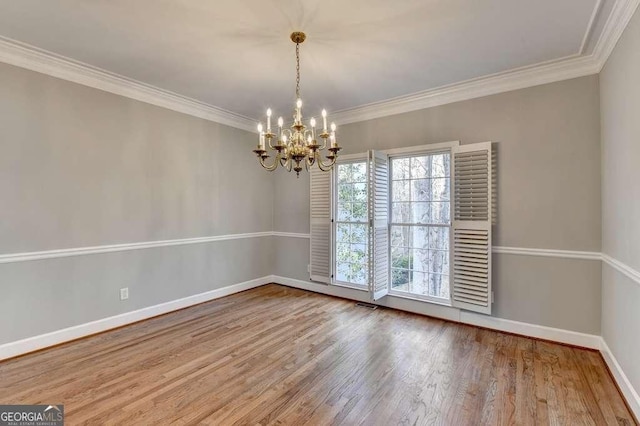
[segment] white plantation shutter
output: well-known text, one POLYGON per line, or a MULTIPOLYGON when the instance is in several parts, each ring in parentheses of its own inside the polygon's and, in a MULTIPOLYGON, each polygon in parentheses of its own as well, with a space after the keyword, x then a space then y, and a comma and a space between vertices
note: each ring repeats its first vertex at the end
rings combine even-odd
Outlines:
POLYGON ((331 172, 324 172, 315 167, 310 169, 310 280, 327 283, 331 282, 332 249, 331 242, 331 187, 331 172))
POLYGON ((370 224, 369 265, 369 290, 372 300, 377 300, 388 294, 389 288, 389 236, 388 232, 389 216, 389 167, 387 154, 376 151, 369 151, 369 220, 370 224))
POLYGON ((460 146, 452 148, 453 216, 453 224, 452 253, 453 257, 452 305, 460 308, 487 314, 491 314, 491 254, 492 194, 493 184, 491 142, 460 146))

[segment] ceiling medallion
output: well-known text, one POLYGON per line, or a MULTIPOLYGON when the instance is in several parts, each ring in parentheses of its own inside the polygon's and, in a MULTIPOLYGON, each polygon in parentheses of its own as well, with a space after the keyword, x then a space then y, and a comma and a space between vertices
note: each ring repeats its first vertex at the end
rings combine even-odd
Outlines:
POLYGON ((294 170, 298 176, 302 168, 302 162, 307 170, 316 163, 321 171, 330 171, 336 161, 338 153, 341 149, 337 143, 335 134, 336 130, 335 123, 331 123, 330 132, 327 126, 327 115, 326 110, 322 109, 323 126, 319 134, 317 133, 315 117, 309 120, 309 129, 303 124, 302 113, 302 101, 300 95, 300 68, 299 45, 305 41, 306 35, 302 32, 293 32, 290 37, 296 45, 296 101, 293 118, 293 123, 289 129, 283 129, 284 121, 280 116, 277 122, 278 127, 277 134, 272 132, 271 122, 272 110, 267 108, 267 125, 265 130, 262 123, 258 124, 259 142, 257 149, 253 150, 259 159, 261 166, 272 172, 280 165, 288 171, 294 170), (277 151, 274 161, 271 165, 266 165, 265 160, 270 157, 266 148, 267 143, 270 149, 277 151), (321 159, 321 151, 327 148, 326 163, 321 159), (318 138, 323 142, 319 145, 318 138), (274 139, 276 144, 272 145, 274 139))

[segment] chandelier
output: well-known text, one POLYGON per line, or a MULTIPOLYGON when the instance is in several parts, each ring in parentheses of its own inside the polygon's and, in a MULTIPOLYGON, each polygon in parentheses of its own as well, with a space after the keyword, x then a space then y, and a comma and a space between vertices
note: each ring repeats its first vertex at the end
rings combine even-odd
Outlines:
POLYGON ((258 124, 259 139, 258 148, 252 151, 258 156, 261 166, 272 172, 280 165, 288 171, 294 170, 298 177, 303 163, 306 171, 316 163, 321 171, 330 171, 336 161, 338 153, 341 149, 337 143, 335 134, 336 130, 335 122, 330 124, 330 132, 327 126, 327 112, 323 108, 322 113, 323 126, 321 130, 316 128, 316 120, 312 117, 309 121, 309 129, 303 124, 302 111, 302 101, 300 95, 300 66, 299 45, 305 41, 306 35, 302 32, 293 32, 290 37, 296 45, 296 101, 293 118, 293 123, 289 129, 283 128, 284 122, 283 118, 279 117, 277 122, 278 128, 276 133, 272 132, 271 122, 272 110, 267 108, 267 124, 265 129, 262 124, 258 124), (266 148, 266 144, 272 151, 276 151, 273 163, 269 165, 265 162, 270 156, 266 148), (322 160, 321 152, 327 148, 326 162, 322 160), (318 144, 318 138, 323 142, 318 144), (275 145, 271 144, 275 140, 275 145))

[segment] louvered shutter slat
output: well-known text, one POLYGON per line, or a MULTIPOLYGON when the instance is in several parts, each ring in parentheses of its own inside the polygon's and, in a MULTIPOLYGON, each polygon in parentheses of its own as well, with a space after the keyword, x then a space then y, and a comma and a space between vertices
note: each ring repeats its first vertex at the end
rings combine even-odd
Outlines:
POLYGON ((310 279, 317 282, 331 283, 331 265, 332 261, 331 256, 332 250, 331 243, 331 172, 324 172, 315 167, 310 170, 310 241, 310 279))
POLYGON ((369 266, 370 270, 369 277, 369 290, 372 300, 377 300, 388 294, 389 284, 389 256, 388 249, 389 245, 388 224, 389 171, 388 158, 386 154, 376 151, 369 151, 369 209, 370 229, 369 266))
POLYGON ((493 184, 491 143, 458 146, 452 150, 453 192, 453 257, 452 304, 461 308, 487 314, 491 314, 491 218, 494 205, 492 197, 493 184))

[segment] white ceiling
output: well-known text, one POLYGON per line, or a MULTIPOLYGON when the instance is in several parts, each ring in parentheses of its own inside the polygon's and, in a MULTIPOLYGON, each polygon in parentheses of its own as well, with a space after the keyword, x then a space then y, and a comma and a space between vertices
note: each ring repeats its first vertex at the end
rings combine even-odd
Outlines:
POLYGON ((615 0, 301 0, 0 0, 0 36, 24 43, 249 117, 259 117, 269 105, 280 115, 288 115, 294 97, 295 67, 294 45, 288 38, 292 30, 304 30, 309 38, 301 47, 301 86, 306 116, 315 115, 323 106, 331 111, 342 110, 538 63, 592 52, 615 0))

